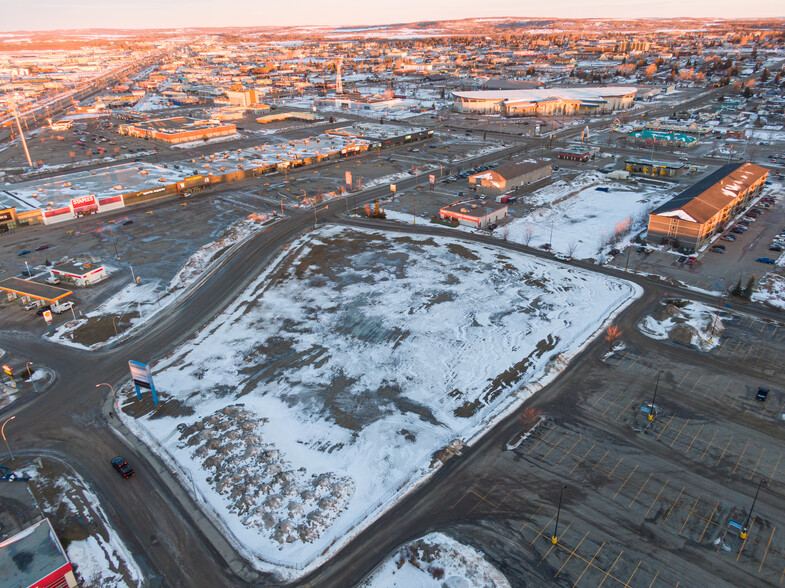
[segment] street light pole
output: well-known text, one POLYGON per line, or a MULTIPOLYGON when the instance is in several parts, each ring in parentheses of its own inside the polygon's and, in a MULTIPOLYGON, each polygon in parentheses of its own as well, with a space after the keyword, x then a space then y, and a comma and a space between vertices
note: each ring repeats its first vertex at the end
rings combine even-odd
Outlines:
POLYGON ((560 493, 557 511, 555 525, 554 533, 552 537, 552 544, 556 545, 558 541, 558 526, 561 506, 562 502, 564 488, 568 487, 564 483, 561 488, 560 493))
POLYGON ((755 494, 754 499, 749 511, 745 522, 739 535, 742 540, 746 540, 748 533, 748 527, 754 507, 755 505, 762 485, 767 483, 765 479, 761 479, 755 494))
MULTIPOLYGON (((27 362, 26 364, 26 368, 28 372, 28 379, 30 382, 31 378, 31 376, 30 365, 34 364, 32 362, 27 362)), ((34 392, 37 393, 37 387, 35 381, 32 381, 34 392)))
POLYGON ((656 395, 658 387, 659 380, 661 375, 661 369, 657 375, 653 397, 648 418, 649 421, 653 421, 654 417, 656 395))
POLYGON ((107 383, 100 383, 95 386, 97 388, 101 386, 107 386, 109 387, 113 397, 115 407, 119 406, 118 405, 114 390, 112 386, 113 385, 111 385, 107 383))
POLYGON ((0 433, 5 443, 11 458, 12 459, 14 458, 13 454, 8 443, 4 433, 4 428, 7 423, 11 420, 15 419, 16 417, 15 416, 11 416, 3 422, 2 426, 0 426, 0 433))
POLYGON ((120 317, 114 316, 112 318, 113 325, 115 332, 116 337, 118 335, 115 319, 117 319, 120 317))

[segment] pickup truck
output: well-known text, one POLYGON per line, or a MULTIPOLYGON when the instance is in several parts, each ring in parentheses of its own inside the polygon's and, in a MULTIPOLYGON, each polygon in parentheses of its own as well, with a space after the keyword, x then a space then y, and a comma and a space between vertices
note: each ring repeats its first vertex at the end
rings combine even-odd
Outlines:
POLYGON ((53 313, 60 314, 65 312, 73 307, 74 303, 71 301, 65 301, 61 302, 57 301, 51 305, 51 309, 53 313))

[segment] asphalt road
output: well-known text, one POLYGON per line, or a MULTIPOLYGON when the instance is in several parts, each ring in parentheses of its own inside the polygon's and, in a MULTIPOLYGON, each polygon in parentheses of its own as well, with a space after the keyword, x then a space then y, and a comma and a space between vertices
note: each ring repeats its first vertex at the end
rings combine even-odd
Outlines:
MULTIPOLYGON (((112 418, 106 416, 106 391, 94 387, 101 382, 117 384, 127 380, 127 359, 154 361, 206 323, 236 297, 281 248, 314 225, 310 211, 298 211, 247 242, 195 288, 175 302, 170 312, 134 337, 95 353, 53 345, 45 339, 6 331, 0 333, 0 346, 18 357, 35 359, 56 371, 57 381, 44 393, 9 408, 2 416, 17 416, 5 432, 15 452, 28 456, 54 454, 67 461, 95 488, 110 519, 137 558, 152 585, 257 585, 271 583, 274 578, 258 573, 234 554, 234 550, 184 493, 173 475, 137 443, 129 442, 115 432, 112 418), (122 479, 109 467, 109 459, 121 453, 133 463, 138 474, 130 482, 122 479)), ((428 483, 393 508, 303 582, 315 586, 347 586, 359 581, 397 545, 436 527, 444 515, 443 497, 453 489, 456 477, 469 475, 475 465, 494 458, 515 425, 513 416, 495 428, 463 456, 449 463, 428 483)), ((642 306, 658 297, 670 293, 716 305, 716 298, 682 290, 610 268, 585 265, 588 270, 625 277, 642 285, 646 295, 618 319, 629 331, 642 306)), ((350 221, 332 211, 319 222, 351 222, 364 226, 441 235, 515 249, 549 259, 550 254, 478 234, 460 233, 437 227, 410 227, 370 220, 350 221)), ((547 402, 575 384, 585 359, 596 357, 602 344, 600 339, 583 352, 552 385, 537 394, 533 402, 547 402)), ((523 148, 518 146, 470 161, 466 165, 495 160, 523 148)), ((388 193, 386 185, 358 196, 358 204, 388 193)), ((744 305, 750 313, 763 317, 776 317, 776 311, 744 305)), ((418 180, 414 177, 398 182, 399 189, 411 188, 418 180)))

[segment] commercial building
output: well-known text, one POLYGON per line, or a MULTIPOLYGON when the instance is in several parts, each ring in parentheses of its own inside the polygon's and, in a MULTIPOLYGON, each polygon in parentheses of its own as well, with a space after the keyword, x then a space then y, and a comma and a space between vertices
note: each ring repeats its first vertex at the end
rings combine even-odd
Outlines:
POLYGON ((0 576, 3 586, 29 588, 75 588, 77 584, 72 565, 49 520, 43 516, 25 482, 21 481, 1 481, 0 486, 0 576))
POLYGON ((16 277, 11 277, 0 281, 0 291, 5 291, 9 302, 20 298, 23 303, 33 301, 38 301, 39 305, 50 304, 64 299, 72 294, 70 290, 16 277))
POLYGON ((557 157, 564 160, 584 162, 588 162, 592 155, 591 149, 574 146, 556 152, 557 157))
POLYGON ((489 225, 494 224, 507 216, 508 208, 506 204, 485 201, 469 200, 454 203, 440 209, 439 214, 440 218, 444 220, 449 220, 470 227, 480 229, 488 228, 489 225))
POLYGON ((229 104, 235 106, 249 106, 258 102, 257 91, 252 89, 250 90, 226 90, 225 93, 227 96, 229 104))
POLYGON ((173 117, 163 119, 151 120, 118 126, 118 133, 125 135, 162 141, 171 144, 175 144, 208 139, 236 134, 236 125, 216 121, 183 117, 173 117))
POLYGON ((55 268, 49 270, 52 276, 58 278, 64 283, 72 284, 83 287, 99 282, 107 278, 108 274, 103 266, 94 266, 88 262, 81 264, 62 264, 55 268))
POLYGON ((549 163, 538 161, 521 162, 505 164, 493 169, 471 175, 468 179, 470 186, 482 194, 498 195, 516 188, 536 182, 551 175, 552 167, 549 163))
POLYGON ((508 116, 538 116, 603 114, 632 107, 637 89, 629 87, 597 87, 595 88, 559 88, 519 90, 486 90, 463 92, 452 92, 455 99, 454 109, 458 112, 469 113, 493 113, 508 116))
POLYGON ((727 223, 747 206, 763 189, 769 170, 751 163, 734 163, 722 167, 706 176, 668 202, 655 209, 649 216, 647 240, 652 243, 669 243, 685 251, 694 252, 707 243, 712 236, 723 231, 727 223))
POLYGON ((18 221, 16 213, 16 207, 0 209, 0 233, 2 233, 15 229, 17 226, 18 221))
POLYGON ((407 143, 429 139, 433 137, 433 130, 420 127, 413 127, 388 124, 366 123, 356 123, 349 126, 330 129, 325 132, 331 136, 365 140, 373 143, 371 148, 383 147, 384 148, 407 143))
POLYGON ((632 174, 639 175, 662 177, 677 177, 682 175, 685 169, 685 164, 677 162, 667 162, 659 161, 643 158, 630 158, 625 161, 625 169, 632 174))

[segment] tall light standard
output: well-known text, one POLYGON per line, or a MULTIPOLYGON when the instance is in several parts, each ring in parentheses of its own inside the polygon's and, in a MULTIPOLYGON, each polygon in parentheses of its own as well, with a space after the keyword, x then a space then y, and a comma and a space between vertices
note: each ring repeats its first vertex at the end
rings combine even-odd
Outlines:
MULTIPOLYGON (((34 364, 32 363, 34 362, 27 362, 26 364, 26 368, 28 372, 28 380, 30 381, 32 375, 30 369, 30 365, 34 364)), ((37 387, 35 381, 32 381, 35 394, 36 392, 37 394, 37 387)))
POLYGON ((657 376, 657 380, 656 380, 654 392, 648 417, 649 422, 654 420, 656 394, 658 389, 658 385, 662 370, 659 370, 657 376))
POLYGON ((113 397, 114 402, 114 406, 117 407, 118 405, 114 390, 112 386, 110 384, 106 383, 100 383, 95 386, 97 388, 101 386, 107 386, 109 387, 113 397))
POLYGON ((748 533, 748 527, 754 507, 755 505, 762 485, 767 483, 765 479, 761 479, 755 494, 754 499, 749 511, 745 522, 739 535, 742 540, 746 540, 748 533))
POLYGON ((32 277, 27 260, 24 261, 26 267, 27 277, 32 277))
POLYGON ((118 316, 113 316, 112 319, 112 321, 115 332, 116 337, 118 334, 117 327, 115 321, 115 319, 119 319, 119 317, 118 316))
POLYGON ((0 433, 5 443, 11 458, 12 459, 14 458, 13 454, 10 449, 10 447, 5 436, 4 432, 4 428, 7 423, 11 420, 15 419, 16 417, 15 416, 11 416, 3 422, 2 426, 0 426, 0 433))
POLYGON ((555 525, 554 533, 552 537, 552 544, 556 545, 558 541, 558 526, 561 506, 562 502, 563 494, 564 489, 566 489, 566 484, 563 484, 561 488, 560 493, 557 511, 555 525))

